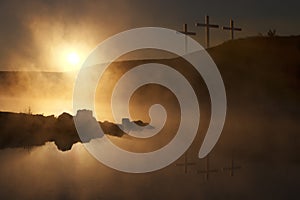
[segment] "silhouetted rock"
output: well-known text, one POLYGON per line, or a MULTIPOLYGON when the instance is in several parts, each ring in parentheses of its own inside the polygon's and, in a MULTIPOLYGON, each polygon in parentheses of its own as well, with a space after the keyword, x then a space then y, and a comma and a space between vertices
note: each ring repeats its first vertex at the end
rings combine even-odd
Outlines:
MULTIPOLYGON (((102 136, 95 132, 96 127, 101 127, 105 134, 108 134, 114 136, 121 137, 125 134, 116 124, 106 121, 102 123, 97 121, 92 115, 92 112, 87 110, 80 110, 75 117, 67 113, 63 113, 56 118, 53 115, 51 116, 36 115, 20 113, 0 112, 0 126, 1 130, 0 137, 0 149, 20 147, 28 148, 36 146, 40 146, 52 141, 56 144, 58 149, 62 151, 66 151, 71 149, 73 144, 80 142, 88 142, 92 139, 100 137, 102 136), (73 119, 78 120, 83 126, 83 130, 91 134, 84 134, 81 139, 77 132, 73 119)), ((144 124, 143 122, 139 121, 139 124, 144 124)))

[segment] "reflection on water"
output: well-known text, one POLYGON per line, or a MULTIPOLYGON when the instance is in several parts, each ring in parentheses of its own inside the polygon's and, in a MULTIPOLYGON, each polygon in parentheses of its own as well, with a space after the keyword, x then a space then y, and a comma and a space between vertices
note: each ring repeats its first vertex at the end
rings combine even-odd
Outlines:
MULTIPOLYGON (((270 198, 275 191, 276 195, 271 199, 282 199, 288 190, 291 195, 297 191, 297 183, 299 180, 297 175, 291 175, 298 171, 299 165, 282 163, 274 165, 263 161, 239 160, 242 169, 234 173, 234 176, 230 176, 229 173, 219 170, 215 173, 211 174, 209 180, 205 180, 203 174, 197 173, 196 169, 205 169, 204 160, 196 160, 197 153, 190 150, 189 159, 191 162, 193 159, 196 165, 188 167, 188 173, 185 174, 182 168, 173 164, 164 169, 155 172, 143 174, 129 174, 116 171, 105 166, 95 160, 84 148, 82 144, 78 143, 73 146, 72 150, 65 152, 58 151, 56 147, 53 143, 48 143, 44 146, 31 149, 20 149, 20 148, 0 150, 0 189, 1 199, 115 199, 119 198, 124 199, 220 199, 227 197, 231 199, 258 198, 262 198, 266 199, 270 198)), ((227 160, 212 154, 211 159, 211 167, 217 169, 221 166, 228 164, 227 160)), ((183 158, 175 162, 177 163, 182 162, 183 158)))

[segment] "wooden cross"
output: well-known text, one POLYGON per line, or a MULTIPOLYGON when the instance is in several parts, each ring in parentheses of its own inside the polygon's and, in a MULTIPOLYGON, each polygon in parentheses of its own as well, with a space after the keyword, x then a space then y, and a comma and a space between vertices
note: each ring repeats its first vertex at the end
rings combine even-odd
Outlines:
POLYGON ((205 174, 205 178, 207 182, 209 179, 209 174, 212 173, 216 173, 219 171, 216 169, 210 169, 209 160, 209 156, 207 156, 206 159, 206 168, 207 169, 198 171, 199 173, 203 173, 205 174))
POLYGON ((219 25, 214 24, 210 24, 209 20, 209 16, 205 16, 205 21, 204 25, 203 23, 195 23, 195 26, 204 27, 206 28, 206 48, 209 48, 210 46, 210 28, 219 28, 219 25))
POLYGON ((187 24, 183 24, 183 31, 179 31, 179 32, 184 34, 187 35, 196 35, 196 33, 194 32, 190 32, 186 29, 189 29, 187 28, 187 24))
POLYGON ((196 165, 196 163, 190 162, 188 162, 187 155, 187 153, 185 153, 184 156, 184 163, 179 163, 174 166, 184 166, 184 170, 185 174, 187 174, 188 166, 196 165))
POLYGON ((234 176, 234 170, 237 170, 242 168, 239 166, 235 166, 234 163, 234 159, 232 159, 231 162, 231 166, 229 167, 224 168, 221 170, 226 171, 230 171, 230 176, 234 176))
POLYGON ((231 32, 231 38, 233 41, 234 37, 234 31, 243 31, 241 30, 243 29, 234 27, 234 22, 231 18, 230 20, 230 26, 228 27, 224 27, 223 25, 222 29, 225 30, 230 30, 231 32))
POLYGON ((184 34, 185 36, 185 49, 185 53, 187 53, 187 37, 186 36, 189 35, 196 35, 196 33, 194 32, 189 32, 188 29, 187 24, 183 24, 183 31, 179 31, 179 32, 184 34))

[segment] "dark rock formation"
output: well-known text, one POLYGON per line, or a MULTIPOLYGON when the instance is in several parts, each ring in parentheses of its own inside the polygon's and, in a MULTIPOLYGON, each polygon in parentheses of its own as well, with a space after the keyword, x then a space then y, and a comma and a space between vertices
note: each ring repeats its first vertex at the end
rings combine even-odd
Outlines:
MULTIPOLYGON (((67 113, 63 113, 57 117, 51 116, 36 115, 20 113, 0 112, 0 127, 1 131, 0 136, 0 149, 7 148, 12 148, 19 147, 30 148, 35 146, 39 146, 43 145, 47 142, 54 142, 59 150, 64 151, 70 150, 73 144, 77 143, 82 141, 78 134, 74 123, 73 116, 67 113)), ((103 122, 97 122, 95 118, 89 116, 98 123, 101 127, 105 134, 114 135, 112 136, 122 137, 124 133, 118 126, 118 125, 107 121, 103 122)), ((86 119, 89 120, 86 115, 92 112, 91 111, 83 110, 84 111, 79 111, 75 118, 81 116, 81 120, 83 120, 82 113, 86 119)), ((89 138, 85 138, 84 142, 88 142, 92 139, 96 138, 98 136, 96 134, 89 138)), ((146 125, 146 124, 138 120, 138 125, 146 125)))

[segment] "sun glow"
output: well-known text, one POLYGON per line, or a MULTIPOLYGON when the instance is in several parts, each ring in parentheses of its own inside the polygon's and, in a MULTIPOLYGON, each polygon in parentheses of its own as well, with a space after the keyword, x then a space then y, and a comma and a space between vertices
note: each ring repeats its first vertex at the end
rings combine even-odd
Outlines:
POLYGON ((69 63, 69 64, 74 65, 78 65, 80 61, 80 57, 79 56, 76 52, 72 52, 68 54, 67 59, 69 63))

